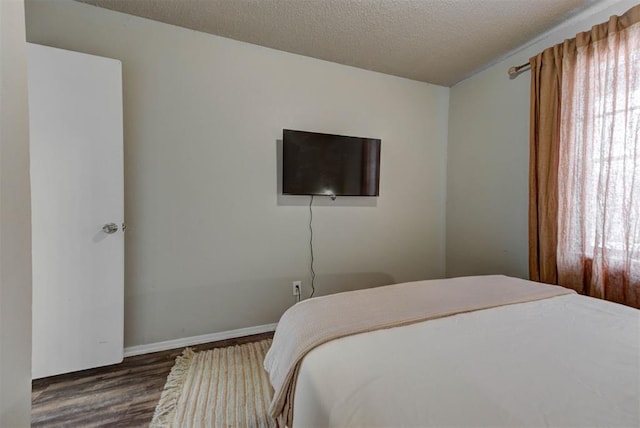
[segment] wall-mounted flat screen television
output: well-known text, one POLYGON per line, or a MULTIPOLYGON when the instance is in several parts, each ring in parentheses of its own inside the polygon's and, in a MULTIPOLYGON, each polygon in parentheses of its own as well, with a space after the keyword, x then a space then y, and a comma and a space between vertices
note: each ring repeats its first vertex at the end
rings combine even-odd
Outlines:
POLYGON ((379 196, 380 157, 381 139, 376 139, 345 136, 283 129, 282 194, 301 195, 359 196, 379 196))

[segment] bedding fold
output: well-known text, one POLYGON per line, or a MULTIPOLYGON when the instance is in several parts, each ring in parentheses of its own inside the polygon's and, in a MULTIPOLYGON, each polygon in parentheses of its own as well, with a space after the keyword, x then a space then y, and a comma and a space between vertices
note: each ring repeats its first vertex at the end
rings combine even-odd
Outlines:
POLYGON ((324 296, 300 302, 285 312, 278 324, 271 348, 265 357, 264 366, 269 375, 274 391, 270 412, 282 426, 293 426, 293 400, 296 382, 301 362, 305 355, 317 346, 332 340, 351 335, 382 329, 396 327, 457 314, 500 306, 544 299, 576 292, 566 288, 498 275, 411 282, 324 296))

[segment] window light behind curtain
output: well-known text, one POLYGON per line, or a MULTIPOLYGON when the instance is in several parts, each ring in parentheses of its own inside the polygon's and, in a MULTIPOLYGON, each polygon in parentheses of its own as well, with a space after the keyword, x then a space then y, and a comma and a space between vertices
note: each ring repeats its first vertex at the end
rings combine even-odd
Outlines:
POLYGON ((558 252, 550 257, 540 257, 541 273, 556 270, 558 284, 573 288, 588 295, 640 307, 640 6, 636 6, 621 17, 612 17, 610 21, 552 48, 546 57, 542 54, 531 60, 532 68, 537 62, 537 70, 544 70, 536 78, 540 80, 553 76, 556 110, 551 116, 557 118, 547 124, 549 129, 541 133, 549 142, 535 134, 534 119, 544 123, 546 112, 532 100, 532 178, 538 185, 536 198, 532 196, 539 217, 552 216, 558 231, 538 229, 538 243, 543 250, 548 243, 558 252), (543 264, 555 257, 555 270, 543 264))
POLYGON ((627 301, 635 306, 640 305, 640 107, 640 25, 637 24, 623 31, 614 32, 602 40, 577 48, 575 55, 565 56, 563 66, 560 123, 560 146, 558 180, 558 279, 560 284, 584 284, 586 294, 621 302, 627 301))

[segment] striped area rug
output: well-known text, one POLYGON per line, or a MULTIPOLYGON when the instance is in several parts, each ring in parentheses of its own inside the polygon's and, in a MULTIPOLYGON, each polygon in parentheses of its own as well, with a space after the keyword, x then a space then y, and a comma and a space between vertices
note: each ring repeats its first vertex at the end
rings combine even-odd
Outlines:
POLYGON ((154 428, 159 427, 234 427, 261 428, 276 427, 276 422, 268 414, 268 408, 273 392, 266 373, 263 368, 264 357, 271 344, 271 339, 199 352, 195 352, 188 348, 177 358, 168 378, 150 426, 154 428))

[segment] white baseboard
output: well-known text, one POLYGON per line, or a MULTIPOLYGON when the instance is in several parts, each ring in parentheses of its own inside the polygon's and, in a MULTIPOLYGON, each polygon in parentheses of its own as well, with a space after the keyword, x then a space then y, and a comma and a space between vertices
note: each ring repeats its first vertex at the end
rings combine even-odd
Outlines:
POLYGON ((246 336, 268 332, 275 330, 277 324, 268 324, 215 333, 189 337, 148 344, 142 345, 138 345, 124 348, 124 357, 127 357, 156 352, 190 346, 211 342, 246 336))

